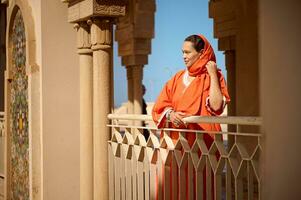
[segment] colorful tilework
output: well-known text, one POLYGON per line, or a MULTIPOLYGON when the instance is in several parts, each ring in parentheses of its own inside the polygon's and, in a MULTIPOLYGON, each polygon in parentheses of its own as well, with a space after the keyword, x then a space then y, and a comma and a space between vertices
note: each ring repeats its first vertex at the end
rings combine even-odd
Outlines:
POLYGON ((11 200, 25 200, 29 199, 29 147, 28 124, 28 77, 26 74, 26 39, 24 22, 20 10, 18 10, 14 19, 10 37, 10 41, 12 52, 12 61, 11 76, 12 74, 11 91, 10 118, 11 147, 10 151, 11 155, 11 200))

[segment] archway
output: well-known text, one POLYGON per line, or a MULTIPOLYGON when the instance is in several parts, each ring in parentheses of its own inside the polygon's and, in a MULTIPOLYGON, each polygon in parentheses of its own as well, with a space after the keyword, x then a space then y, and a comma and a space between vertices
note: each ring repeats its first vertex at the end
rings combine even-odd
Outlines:
POLYGON ((41 153, 40 136, 41 138, 40 125, 40 113, 39 109, 40 105, 39 92, 39 69, 35 61, 35 42, 34 25, 30 7, 27 1, 16 0, 11 2, 7 10, 8 20, 8 28, 6 36, 7 54, 7 61, 5 83, 5 130, 6 134, 5 151, 5 199, 30 199, 38 197, 40 193, 41 184, 41 169, 40 171, 41 162, 40 158, 41 153))

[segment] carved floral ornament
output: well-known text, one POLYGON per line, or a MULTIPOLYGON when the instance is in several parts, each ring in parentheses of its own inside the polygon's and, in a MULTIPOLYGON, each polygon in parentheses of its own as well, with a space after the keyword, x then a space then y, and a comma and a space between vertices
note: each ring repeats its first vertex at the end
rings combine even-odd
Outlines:
POLYGON ((124 16, 126 11, 126 1, 124 0, 63 0, 63 2, 68 3, 68 21, 72 23, 85 20, 92 17, 117 17, 124 16))

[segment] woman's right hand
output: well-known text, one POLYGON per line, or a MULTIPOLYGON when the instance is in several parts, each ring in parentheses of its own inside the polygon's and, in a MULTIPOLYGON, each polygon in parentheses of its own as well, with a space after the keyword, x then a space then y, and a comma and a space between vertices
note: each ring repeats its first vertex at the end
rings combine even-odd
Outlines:
POLYGON ((171 111, 170 116, 170 120, 174 126, 178 127, 183 126, 185 126, 186 127, 185 121, 184 123, 182 119, 186 116, 185 113, 181 112, 179 112, 171 111))

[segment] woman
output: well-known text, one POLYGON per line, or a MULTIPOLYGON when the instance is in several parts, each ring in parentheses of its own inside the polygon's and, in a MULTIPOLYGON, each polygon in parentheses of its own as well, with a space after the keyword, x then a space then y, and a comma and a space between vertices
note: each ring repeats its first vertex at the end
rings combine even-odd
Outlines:
MULTIPOLYGON (((221 129, 220 124, 190 124, 186 125, 183 121, 183 118, 191 115, 198 116, 211 116, 220 115, 223 111, 225 104, 230 101, 224 78, 219 69, 217 69, 215 55, 213 50, 210 44, 204 36, 200 35, 191 35, 185 39, 182 49, 184 62, 187 68, 178 72, 167 82, 160 94, 153 108, 152 113, 153 119, 158 128, 168 127, 177 128, 184 128, 197 130, 214 131, 220 131, 221 129)), ((191 148, 196 138, 195 133, 191 133, 187 132, 185 136, 191 148)), ((214 135, 204 134, 204 140, 209 150, 213 140, 214 135)), ((203 197, 205 200, 207 195, 206 188, 206 171, 204 168, 203 197)), ((175 143, 179 137, 179 133, 175 131, 170 132, 170 136, 175 143)), ((197 190, 194 185, 194 195, 197 190)), ((217 157, 221 156, 217 152, 217 157)), ((212 195, 214 199, 213 189, 212 191, 212 195)), ((213 179, 211 184, 214 184, 213 179)), ((195 177, 193 177, 194 181, 195 183, 195 177)))
MULTIPOLYGON (((220 124, 185 124, 182 119, 185 117, 193 115, 200 116, 211 116, 220 115, 223 111, 225 104, 230 101, 225 81, 221 72, 221 70, 217 69, 215 55, 212 47, 205 37, 201 35, 191 35, 185 39, 182 49, 184 62, 187 68, 178 72, 167 82, 160 94, 153 108, 152 113, 153 119, 159 129, 166 126, 176 128, 184 128, 209 131, 220 131, 221 129, 220 124), (170 120, 170 123, 165 123, 170 120)), ((192 146, 195 139, 195 133, 186 133, 186 138, 190 146, 192 146)), ((204 134, 206 145, 210 146, 213 140, 211 135, 204 134)), ((178 136, 178 132, 172 132, 170 136, 173 140, 177 140, 178 136)))

